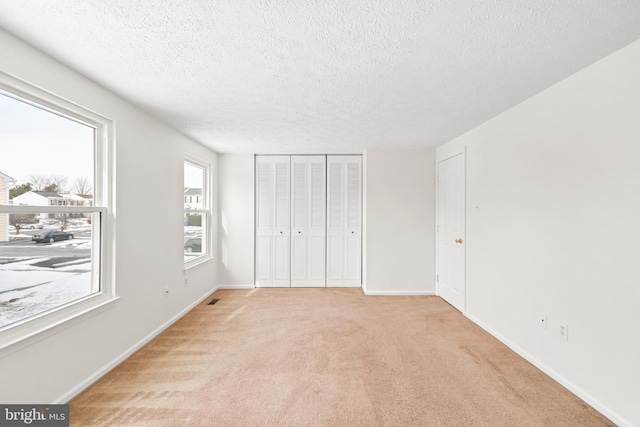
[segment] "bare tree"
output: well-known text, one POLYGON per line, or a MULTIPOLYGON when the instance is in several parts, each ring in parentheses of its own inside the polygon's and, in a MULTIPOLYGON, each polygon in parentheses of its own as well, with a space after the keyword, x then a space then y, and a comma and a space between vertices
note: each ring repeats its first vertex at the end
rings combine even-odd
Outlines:
POLYGON ((42 175, 31 175, 26 179, 28 179, 28 183, 33 191, 43 191, 43 190, 48 184, 48 180, 46 176, 42 175))
POLYGON ((59 175, 30 175, 28 178, 28 184, 30 184, 33 191, 44 191, 48 192, 61 193, 65 192, 65 187, 67 183, 67 177, 59 175))
POLYGON ((73 184, 72 191, 74 194, 83 195, 89 195, 92 191, 92 187, 90 182, 88 178, 84 177, 79 177, 75 179, 73 184))
POLYGON ((16 231, 15 234, 19 234, 20 230, 27 224, 32 221, 34 221, 35 215, 33 214, 9 214, 9 221, 10 225, 14 226, 16 231))
POLYGON ((48 191, 58 193, 62 193, 66 192, 67 177, 59 175, 52 175, 48 177, 49 183, 45 191, 48 191))
POLYGON ((68 221, 70 217, 70 213, 59 213, 55 214, 55 219, 57 219, 60 223, 60 230, 63 231, 67 229, 68 227, 68 221))

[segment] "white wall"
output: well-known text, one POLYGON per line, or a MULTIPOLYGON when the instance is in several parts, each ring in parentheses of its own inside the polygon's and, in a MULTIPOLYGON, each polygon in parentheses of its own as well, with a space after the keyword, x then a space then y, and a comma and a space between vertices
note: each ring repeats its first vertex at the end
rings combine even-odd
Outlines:
MULTIPOLYGON (((434 234, 435 214, 434 202, 435 198, 435 150, 380 151, 375 150, 367 152, 363 159, 364 184, 363 189, 364 228, 363 233, 363 282, 366 293, 372 295, 400 295, 431 294, 435 292, 434 234)), ((225 155, 219 155, 220 221, 226 218, 226 227, 221 225, 221 238, 219 275, 221 287, 240 287, 254 283, 254 177, 253 173, 254 159, 252 155, 225 155)))
POLYGON ((425 149, 421 150, 368 150, 365 157, 365 195, 364 199, 365 217, 365 291, 368 295, 408 295, 431 294, 435 292, 434 230, 435 226, 435 150, 425 149))
POLYGON ((219 224, 219 280, 220 286, 224 288, 250 286, 254 286, 254 156, 250 154, 225 154, 219 156, 219 224))
POLYGON ((216 283, 216 261, 211 261, 188 271, 189 286, 185 288, 183 277, 183 153, 188 152, 216 166, 217 155, 167 127, 132 105, 0 30, 0 69, 115 120, 116 128, 116 291, 121 298, 110 307, 57 328, 54 335, 31 342, 29 346, 0 353, 0 403, 64 402, 128 353, 213 290, 216 283), (163 295, 165 285, 170 289, 168 296, 163 295))
POLYGON ((640 40, 576 74, 464 135, 438 150, 438 157, 458 146, 467 146, 467 315, 472 318, 621 425, 640 425, 640 341, 638 337, 640 294, 638 263, 640 250, 640 45, 640 40), (559 322, 567 322, 569 326, 568 342, 559 338, 559 322), (539 328, 537 320, 540 311, 548 314, 548 329, 539 328))

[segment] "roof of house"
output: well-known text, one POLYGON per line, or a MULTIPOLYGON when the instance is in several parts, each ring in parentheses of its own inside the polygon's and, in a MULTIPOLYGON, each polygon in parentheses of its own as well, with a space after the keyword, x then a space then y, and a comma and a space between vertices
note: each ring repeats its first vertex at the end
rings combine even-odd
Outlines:
POLYGON ((91 198, 90 196, 86 197, 82 195, 73 194, 69 193, 59 195, 66 199, 80 201, 85 201, 88 197, 89 199, 91 198))
POLYGON ((32 191, 31 192, 44 197, 55 197, 59 198, 64 197, 59 194, 54 192, 33 191, 32 191))
POLYGON ((81 201, 90 200, 93 198, 91 195, 80 195, 67 193, 63 194, 58 193, 54 192, 34 191, 30 191, 15 197, 19 197, 29 193, 35 194, 42 197, 49 198, 61 198, 65 199, 81 201))
POLYGON ((1 172, 0 173, 0 177, 2 177, 5 181, 14 182, 15 182, 15 179, 1 172))

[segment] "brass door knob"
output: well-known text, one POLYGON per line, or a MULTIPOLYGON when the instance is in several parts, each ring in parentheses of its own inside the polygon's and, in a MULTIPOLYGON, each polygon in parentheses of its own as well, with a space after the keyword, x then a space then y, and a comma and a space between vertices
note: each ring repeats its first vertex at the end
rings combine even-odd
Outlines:
POLYGON ((460 239, 456 239, 455 242, 459 244, 462 244, 463 243, 463 239, 459 238, 460 239))

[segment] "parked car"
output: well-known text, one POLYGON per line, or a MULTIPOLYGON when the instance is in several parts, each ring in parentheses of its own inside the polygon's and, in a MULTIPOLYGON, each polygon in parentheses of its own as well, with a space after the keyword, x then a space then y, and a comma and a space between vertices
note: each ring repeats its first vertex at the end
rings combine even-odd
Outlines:
POLYGON ((31 240, 40 243, 53 243, 54 241, 65 240, 73 239, 75 237, 71 234, 63 231, 57 231, 53 230, 45 233, 34 235, 31 240))
POLYGON ((184 251, 189 253, 196 252, 201 252, 201 238, 189 238, 185 243, 184 247, 184 251))

